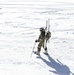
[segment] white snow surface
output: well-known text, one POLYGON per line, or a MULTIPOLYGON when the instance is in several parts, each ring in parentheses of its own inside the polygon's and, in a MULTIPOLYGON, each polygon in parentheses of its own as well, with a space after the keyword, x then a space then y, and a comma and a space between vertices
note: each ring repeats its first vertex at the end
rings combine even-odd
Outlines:
MULTIPOLYGON (((56 0, 58 1, 52 0, 53 1, 44 0, 40 1, 42 0, 36 1, 38 0, 26 0, 28 1, 22 0, 10 0, 12 1, 6 0, 0 0, 0 75, 74 75, 74 2, 67 0, 69 1, 62 1, 56 0), (33 54, 32 51, 34 46, 35 41, 38 37, 40 32, 39 33, 39 28, 41 27, 45 27, 46 25, 46 20, 49 19, 50 19, 50 25, 51 37, 49 43, 47 44, 48 50, 49 55, 47 56, 42 53, 45 52, 42 47, 40 54, 41 56, 39 59, 37 55, 33 54), (32 54, 32 56, 31 57, 31 52, 32 54)), ((37 51, 37 47, 38 43, 36 43, 34 50, 37 51)))

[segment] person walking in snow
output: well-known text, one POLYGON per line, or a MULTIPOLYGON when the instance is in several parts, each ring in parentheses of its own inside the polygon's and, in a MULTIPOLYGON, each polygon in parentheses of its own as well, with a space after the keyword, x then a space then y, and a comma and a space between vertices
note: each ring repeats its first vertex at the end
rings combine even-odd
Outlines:
POLYGON ((51 32, 49 31, 46 33, 44 28, 42 26, 40 29, 40 33, 39 38, 35 40, 35 42, 39 42, 38 47, 37 45, 37 50, 36 54, 39 55, 40 55, 41 48, 42 46, 47 54, 48 54, 47 50, 47 46, 45 46, 45 40, 47 44, 47 42, 51 36, 51 32))

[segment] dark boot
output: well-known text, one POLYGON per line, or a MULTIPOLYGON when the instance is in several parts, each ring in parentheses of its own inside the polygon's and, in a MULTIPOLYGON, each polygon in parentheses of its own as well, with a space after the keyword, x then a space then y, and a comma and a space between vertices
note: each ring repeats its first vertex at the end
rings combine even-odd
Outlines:
POLYGON ((45 53, 48 54, 47 49, 47 47, 45 47, 45 53))
POLYGON ((47 47, 45 47, 45 52, 47 49, 47 47))
POLYGON ((37 55, 41 55, 40 54, 41 49, 39 48, 38 47, 37 54, 37 55))

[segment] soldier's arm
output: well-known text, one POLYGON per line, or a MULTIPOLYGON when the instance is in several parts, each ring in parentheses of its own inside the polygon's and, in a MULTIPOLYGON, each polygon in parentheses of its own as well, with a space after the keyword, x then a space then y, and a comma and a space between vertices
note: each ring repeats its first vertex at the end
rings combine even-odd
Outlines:
POLYGON ((41 40, 41 35, 39 35, 38 39, 35 40, 35 42, 40 42, 41 40))

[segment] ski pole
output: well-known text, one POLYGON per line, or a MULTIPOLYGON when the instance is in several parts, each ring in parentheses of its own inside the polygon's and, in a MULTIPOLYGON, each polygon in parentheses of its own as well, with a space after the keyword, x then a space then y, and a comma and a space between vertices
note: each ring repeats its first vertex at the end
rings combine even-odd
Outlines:
POLYGON ((35 42, 32 50, 30 58, 32 57, 32 54, 34 50, 36 43, 37 42, 35 42))

